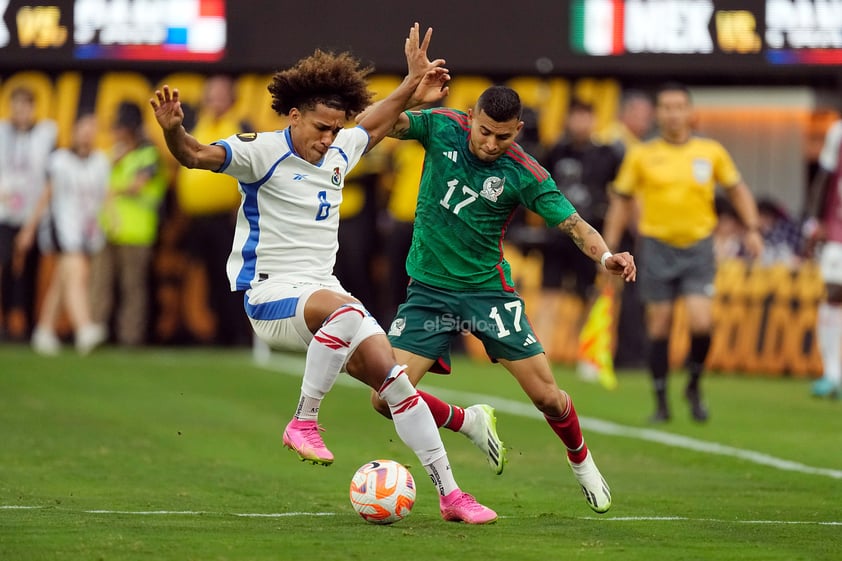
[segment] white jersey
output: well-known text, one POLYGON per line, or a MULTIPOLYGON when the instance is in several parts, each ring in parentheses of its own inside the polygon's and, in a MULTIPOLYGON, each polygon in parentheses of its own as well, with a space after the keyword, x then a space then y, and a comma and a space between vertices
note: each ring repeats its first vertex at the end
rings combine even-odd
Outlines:
POLYGON ((227 265, 227 271, 232 290, 244 290, 254 287, 260 281, 270 278, 292 283, 337 283, 333 271, 338 245, 339 209, 346 175, 358 163, 369 142, 368 133, 361 127, 341 130, 323 159, 317 164, 310 164, 295 153, 288 128, 282 131, 234 135, 216 143, 226 149, 226 161, 218 171, 238 179, 242 199, 238 214, 233 246, 227 265))
POLYGON ((108 157, 101 151, 95 151, 86 157, 81 157, 71 150, 61 149, 53 153, 49 161, 48 170, 52 193, 50 205, 51 218, 58 244, 58 249, 64 252, 83 252, 92 253, 104 247, 104 235, 99 225, 99 213, 108 190, 111 167, 108 157))
POLYGON ((46 169, 49 156, 55 147, 57 136, 57 124, 50 120, 40 120, 29 131, 20 131, 14 128, 9 121, 0 122, 0 223, 16 226, 21 226, 28 220, 44 188, 46 181, 46 169))

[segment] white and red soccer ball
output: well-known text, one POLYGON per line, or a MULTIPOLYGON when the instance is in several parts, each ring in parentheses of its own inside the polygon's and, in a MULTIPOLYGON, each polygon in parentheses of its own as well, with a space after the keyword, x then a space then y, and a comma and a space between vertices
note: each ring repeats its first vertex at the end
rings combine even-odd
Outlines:
POLYGON ((412 475, 405 466, 392 460, 375 460, 362 465, 353 476, 350 487, 350 500, 355 511, 366 521, 375 524, 390 524, 398 521, 409 515, 414 504, 416 496, 416 488, 412 475))

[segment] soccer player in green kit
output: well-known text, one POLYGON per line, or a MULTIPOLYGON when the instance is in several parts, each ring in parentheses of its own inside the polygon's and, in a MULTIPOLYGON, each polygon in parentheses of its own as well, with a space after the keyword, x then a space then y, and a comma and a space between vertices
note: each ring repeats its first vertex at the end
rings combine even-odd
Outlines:
MULTIPOLYGON (((442 108, 403 112, 389 136, 420 141, 426 150, 416 212, 413 239, 406 265, 410 279, 405 302, 400 306, 388 334, 399 364, 406 364, 410 379, 416 386, 427 371, 438 366, 448 372, 451 339, 467 330, 482 340, 487 354, 511 373, 564 444, 569 463, 591 509, 602 514, 611 507, 611 494, 586 445, 570 395, 558 388, 543 350, 524 313, 524 303, 512 284, 510 268, 503 255, 503 239, 512 214, 520 204, 542 216, 550 227, 559 227, 596 263, 628 282, 636 280, 635 259, 627 252, 612 254, 599 233, 582 219, 556 186, 549 173, 514 141, 522 126, 520 96, 509 87, 495 86, 486 89, 468 113, 442 108)), ((500 474, 506 461, 504 447, 496 433, 494 411, 489 405, 476 405, 462 409, 419 390, 439 425, 465 434, 486 453, 492 469, 500 474)), ((388 417, 389 408, 375 393, 371 399, 376 410, 388 417)))

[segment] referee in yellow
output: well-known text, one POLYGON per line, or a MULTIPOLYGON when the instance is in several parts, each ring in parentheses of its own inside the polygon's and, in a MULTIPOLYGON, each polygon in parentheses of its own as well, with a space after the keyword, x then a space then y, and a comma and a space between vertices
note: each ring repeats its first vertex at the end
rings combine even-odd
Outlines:
POLYGON ((611 250, 617 249, 624 228, 637 216, 639 243, 636 253, 640 263, 638 285, 646 310, 646 329, 651 342, 649 362, 657 403, 651 422, 665 422, 671 418, 667 396, 668 346, 676 298, 685 297, 691 334, 690 356, 687 365, 689 376, 685 392, 693 419, 700 422, 707 421, 708 413, 702 401, 699 384, 710 345, 712 321, 712 303, 715 263, 712 236, 717 220, 714 203, 716 186, 723 188, 745 226, 744 246, 750 257, 756 257, 763 251, 763 239, 758 230, 758 214, 755 200, 728 153, 721 144, 711 139, 694 136, 692 129, 693 109, 689 90, 682 84, 671 82, 659 87, 656 97, 656 116, 660 136, 630 149, 623 161, 614 184, 614 194, 606 216, 603 236, 611 250))

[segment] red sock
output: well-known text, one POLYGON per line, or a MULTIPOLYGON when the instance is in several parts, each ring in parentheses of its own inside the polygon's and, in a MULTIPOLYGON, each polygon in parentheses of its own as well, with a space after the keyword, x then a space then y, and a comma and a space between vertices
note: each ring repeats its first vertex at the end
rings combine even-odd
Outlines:
POLYGON ((464 421, 464 410, 457 406, 451 405, 428 393, 418 390, 418 393, 427 404, 431 412, 438 427, 444 427, 456 432, 461 428, 464 421))
POLYGON ((577 414, 571 400, 568 395, 568 402, 569 406, 567 414, 559 418, 553 418, 545 416, 548 423, 553 430, 559 437, 567 448, 567 455, 571 462, 580 463, 586 458, 588 450, 587 446, 584 441, 577 414))

